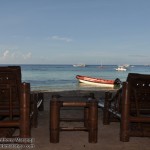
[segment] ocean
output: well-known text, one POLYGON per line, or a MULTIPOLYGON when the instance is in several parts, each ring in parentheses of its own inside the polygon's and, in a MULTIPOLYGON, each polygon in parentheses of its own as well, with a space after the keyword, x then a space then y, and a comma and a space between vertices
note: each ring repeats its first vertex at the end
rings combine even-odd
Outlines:
POLYGON ((117 68, 117 65, 103 65, 102 67, 99 65, 88 65, 85 67, 75 67, 72 65, 45 65, 38 64, 34 65, 19 65, 21 66, 22 76, 22 81, 25 82, 29 82, 31 86, 31 91, 37 91, 35 90, 46 91, 54 91, 75 90, 106 90, 106 88, 100 87, 94 87, 92 86, 79 83, 78 82, 76 78, 76 75, 84 75, 94 77, 98 77, 106 79, 111 79, 116 80, 114 79, 118 78, 122 81, 125 81, 127 77, 129 72, 135 73, 150 74, 150 66, 138 65, 131 66, 126 70, 128 71, 116 71, 115 68, 117 68))
POLYGON ((106 90, 106 88, 100 87, 94 87, 92 86, 79 83, 78 82, 76 78, 76 75, 84 75, 94 77, 98 77, 106 79, 114 79, 118 78, 122 81, 125 81, 128 75, 128 73, 132 72, 133 73, 137 73, 150 74, 150 66, 138 65, 131 66, 126 70, 128 71, 116 71, 115 68, 117 68, 117 65, 103 65, 102 67, 99 65, 88 65, 85 67, 75 67, 72 65, 42 65, 38 64, 40 65, 19 65, 21 66, 22 74, 22 81, 25 82, 29 82, 31 86, 32 91, 36 90, 47 91, 54 91, 75 90, 91 90, 89 89, 96 90, 106 90))

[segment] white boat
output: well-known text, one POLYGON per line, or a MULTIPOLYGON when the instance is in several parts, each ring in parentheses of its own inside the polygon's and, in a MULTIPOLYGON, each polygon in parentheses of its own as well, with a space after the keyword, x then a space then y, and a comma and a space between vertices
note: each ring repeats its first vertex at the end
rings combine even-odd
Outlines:
POLYGON ((131 66, 128 64, 124 64, 123 67, 128 68, 131 66))
POLYGON ((126 71, 127 69, 123 66, 117 66, 119 67, 114 70, 121 71, 126 71))
POLYGON ((75 64, 72 66, 77 67, 86 67, 86 65, 84 64, 75 64))
POLYGON ((116 80, 111 80, 99 78, 91 77, 87 76, 77 75, 76 77, 79 81, 79 82, 92 85, 96 86, 105 87, 109 87, 114 88, 115 85, 120 85, 121 81, 117 78, 116 80))

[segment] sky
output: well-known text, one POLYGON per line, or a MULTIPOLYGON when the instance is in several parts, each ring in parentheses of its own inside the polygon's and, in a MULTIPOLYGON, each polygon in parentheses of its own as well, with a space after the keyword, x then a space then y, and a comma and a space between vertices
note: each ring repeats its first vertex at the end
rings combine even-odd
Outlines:
POLYGON ((76 64, 80 63, 87 64, 115 64, 119 65, 124 64, 150 64, 150 0, 0 0, 0 64, 76 64))

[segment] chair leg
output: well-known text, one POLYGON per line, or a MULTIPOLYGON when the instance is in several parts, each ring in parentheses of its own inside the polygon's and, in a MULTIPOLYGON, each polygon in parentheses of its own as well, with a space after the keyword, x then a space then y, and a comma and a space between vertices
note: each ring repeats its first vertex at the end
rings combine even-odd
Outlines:
POLYGON ((88 103, 90 103, 89 106, 89 125, 88 123, 89 129, 89 143, 97 143, 97 139, 98 127, 98 104, 96 100, 93 100, 88 103))
POLYGON ((129 141, 129 127, 130 123, 129 118, 130 120, 129 115, 130 103, 128 98, 129 96, 128 97, 127 83, 124 83, 123 86, 124 90, 122 91, 124 91, 122 95, 122 109, 121 116, 120 131, 120 141, 127 142, 129 141))
POLYGON ((28 83, 22 83, 21 86, 21 93, 20 97, 21 95, 20 108, 20 137, 23 138, 27 138, 31 137, 30 119, 30 84, 28 83))
POLYGON ((109 99, 109 94, 107 91, 105 94, 105 99, 103 113, 103 124, 105 125, 109 125, 110 123, 110 114, 109 110, 110 106, 109 99))
POLYGON ((88 123, 89 119, 89 108, 88 107, 84 107, 84 127, 88 128, 88 125, 89 121, 88 123))
POLYGON ((31 122, 33 123, 31 123, 32 127, 37 128, 38 124, 38 111, 37 104, 38 94, 36 93, 34 94, 33 95, 33 100, 32 98, 33 102, 32 105, 33 103, 32 109, 33 113, 32 111, 33 114, 31 122))
POLYGON ((44 111, 44 93, 38 93, 38 100, 42 100, 42 102, 38 109, 40 111, 44 111))
POLYGON ((59 141, 60 124, 60 110, 59 101, 55 100, 51 100, 50 103, 50 142, 53 143, 58 143, 59 141))

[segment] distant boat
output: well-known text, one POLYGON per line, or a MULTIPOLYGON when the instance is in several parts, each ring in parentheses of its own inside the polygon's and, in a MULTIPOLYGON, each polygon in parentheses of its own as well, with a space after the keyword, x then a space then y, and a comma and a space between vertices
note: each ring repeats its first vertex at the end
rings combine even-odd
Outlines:
POLYGON ((101 64, 99 67, 100 68, 104 68, 103 64, 102 66, 102 61, 101 64))
POLYGON ((125 64, 124 63, 123 67, 127 68, 131 66, 129 64, 125 64))
POLYGON ((127 69, 123 66, 117 66, 119 67, 114 70, 121 71, 126 71, 127 69))
POLYGON ((75 64, 72 66, 77 67, 86 67, 86 65, 84 64, 75 64))
POLYGON ((120 79, 117 78, 116 80, 110 80, 99 78, 91 77, 87 76, 77 75, 76 77, 79 81, 80 82, 93 85, 103 87, 111 87, 112 88, 116 85, 120 85, 121 82, 120 79))

